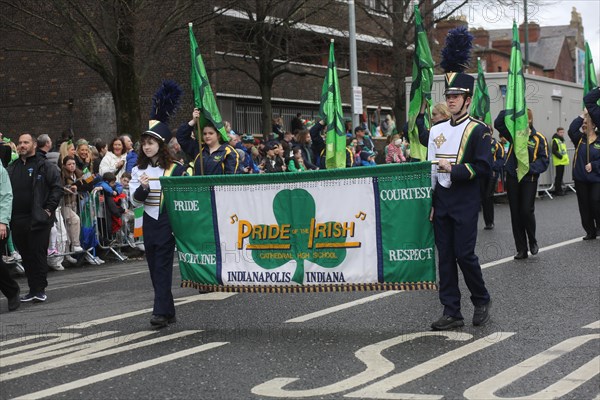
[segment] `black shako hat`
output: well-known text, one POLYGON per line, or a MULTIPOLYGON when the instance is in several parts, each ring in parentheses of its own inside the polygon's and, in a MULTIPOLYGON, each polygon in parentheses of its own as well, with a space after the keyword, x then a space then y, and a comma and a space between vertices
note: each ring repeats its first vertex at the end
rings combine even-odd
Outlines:
POLYGON ((442 60, 440 64, 445 73, 445 90, 444 95, 451 94, 466 94, 472 97, 475 78, 469 74, 465 74, 464 70, 468 68, 470 63, 470 54, 472 47, 473 34, 469 33, 465 26, 460 26, 449 31, 446 37, 445 45, 441 52, 442 60))
POLYGON ((176 82, 169 80, 165 80, 154 95, 150 118, 148 130, 144 131, 141 135, 149 135, 163 142, 167 142, 171 139, 172 135, 171 131, 168 125, 169 120, 178 110, 181 96, 183 92, 176 82))

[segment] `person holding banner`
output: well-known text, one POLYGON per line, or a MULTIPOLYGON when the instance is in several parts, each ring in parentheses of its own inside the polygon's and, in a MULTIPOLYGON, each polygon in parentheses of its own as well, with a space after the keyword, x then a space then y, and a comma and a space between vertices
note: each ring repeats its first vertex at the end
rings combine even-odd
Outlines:
POLYGON ((458 283, 458 266, 471 293, 471 300, 474 306, 473 325, 477 326, 485 324, 490 318, 489 311, 491 304, 490 294, 486 288, 478 258, 475 254, 480 197, 479 179, 487 180, 491 169, 490 134, 488 126, 469 116, 468 110, 472 100, 474 78, 463 72, 467 65, 473 36, 463 26, 449 31, 442 55, 442 66, 445 71, 445 98, 452 119, 432 126, 429 135, 427 160, 432 161, 432 179, 433 193, 431 218, 433 222, 439 261, 439 298, 444 308, 442 317, 430 325, 433 330, 446 330, 465 326, 461 310, 461 295, 458 283))
POLYGON ((589 92, 584 98, 586 109, 582 115, 574 119, 569 128, 568 132, 569 136, 576 147, 575 157, 573 161, 573 175, 582 225, 587 234, 582 240, 595 240, 600 231, 600 137, 598 133, 598 127, 600 123, 600 106, 596 103, 600 97, 600 88, 596 87, 589 92))
POLYGON ((176 111, 181 93, 181 89, 173 81, 165 81, 154 97, 149 129, 141 134, 141 151, 136 165, 132 170, 132 178, 130 182, 130 194, 133 205, 137 207, 144 205, 143 223, 145 252, 154 291, 154 304, 150 324, 160 329, 176 321, 173 296, 171 291, 175 242, 166 209, 162 203, 162 191, 159 177, 164 176, 178 176, 185 175, 185 167, 175 162, 168 148, 168 143, 172 135, 167 123, 170 116, 176 111))
POLYGON ((529 131, 529 137, 527 145, 527 150, 529 158, 529 171, 519 181, 517 177, 517 162, 515 154, 513 138, 506 126, 505 121, 506 109, 500 112, 495 121, 494 126, 500 133, 500 137, 504 137, 510 144, 505 163, 507 193, 511 215, 512 230, 517 252, 513 259, 520 260, 528 257, 528 242, 530 254, 536 255, 539 250, 536 234, 535 203, 539 175, 546 171, 549 165, 547 140, 544 135, 538 132, 533 125, 533 114, 528 107, 527 112, 529 131))
POLYGON ((193 159, 193 175, 212 175, 235 174, 240 173, 241 166, 238 152, 234 148, 224 141, 216 128, 209 121, 202 131, 202 154, 200 154, 200 145, 191 135, 200 118, 200 110, 195 107, 192 115, 192 119, 187 123, 182 124, 179 128, 176 135, 179 143, 184 152, 193 159))

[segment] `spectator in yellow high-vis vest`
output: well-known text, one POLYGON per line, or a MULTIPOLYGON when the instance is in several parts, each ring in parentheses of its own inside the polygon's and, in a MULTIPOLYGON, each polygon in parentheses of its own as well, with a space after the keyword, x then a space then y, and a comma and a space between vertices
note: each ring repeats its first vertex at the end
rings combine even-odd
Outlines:
POLYGON ((552 157, 555 168, 554 195, 559 196, 563 196, 565 193, 563 189, 563 179, 565 166, 569 164, 569 158, 564 137, 565 131, 563 127, 559 127, 553 136, 552 141, 552 157))

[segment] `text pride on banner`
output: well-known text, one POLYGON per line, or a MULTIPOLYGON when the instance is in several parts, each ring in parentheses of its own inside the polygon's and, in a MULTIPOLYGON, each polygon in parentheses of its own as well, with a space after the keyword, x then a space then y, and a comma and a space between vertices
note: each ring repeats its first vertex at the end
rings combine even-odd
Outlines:
POLYGON ((161 178, 167 210, 176 239, 183 286, 212 291, 291 292, 304 291, 331 291, 435 288, 435 264, 433 232, 429 217, 431 207, 430 162, 381 166, 375 169, 341 169, 299 174, 275 174, 161 178))
POLYGON ((517 177, 519 181, 528 173, 529 169, 528 143, 529 137, 529 129, 525 98, 525 82, 519 37, 519 34, 516 22, 513 22, 513 36, 510 63, 509 67, 505 110, 506 108, 505 123, 507 128, 512 138, 512 143, 517 162, 517 177))

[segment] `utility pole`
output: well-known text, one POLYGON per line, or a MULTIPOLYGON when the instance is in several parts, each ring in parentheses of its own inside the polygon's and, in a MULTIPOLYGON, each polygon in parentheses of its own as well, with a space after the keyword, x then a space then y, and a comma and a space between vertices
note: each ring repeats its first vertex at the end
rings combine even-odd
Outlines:
POLYGON ((524 61, 525 72, 528 73, 529 63, 528 38, 529 40, 528 29, 528 17, 527 0, 524 0, 524 49, 525 63, 524 61))
POLYGON ((359 114, 362 114, 362 94, 361 89, 358 85, 357 58, 356 37, 355 5, 354 0, 348 0, 349 14, 349 39, 350 59, 351 95, 352 99, 351 103, 352 111, 352 120, 353 128, 359 125, 359 114), (358 109, 360 104, 360 109, 358 109))

